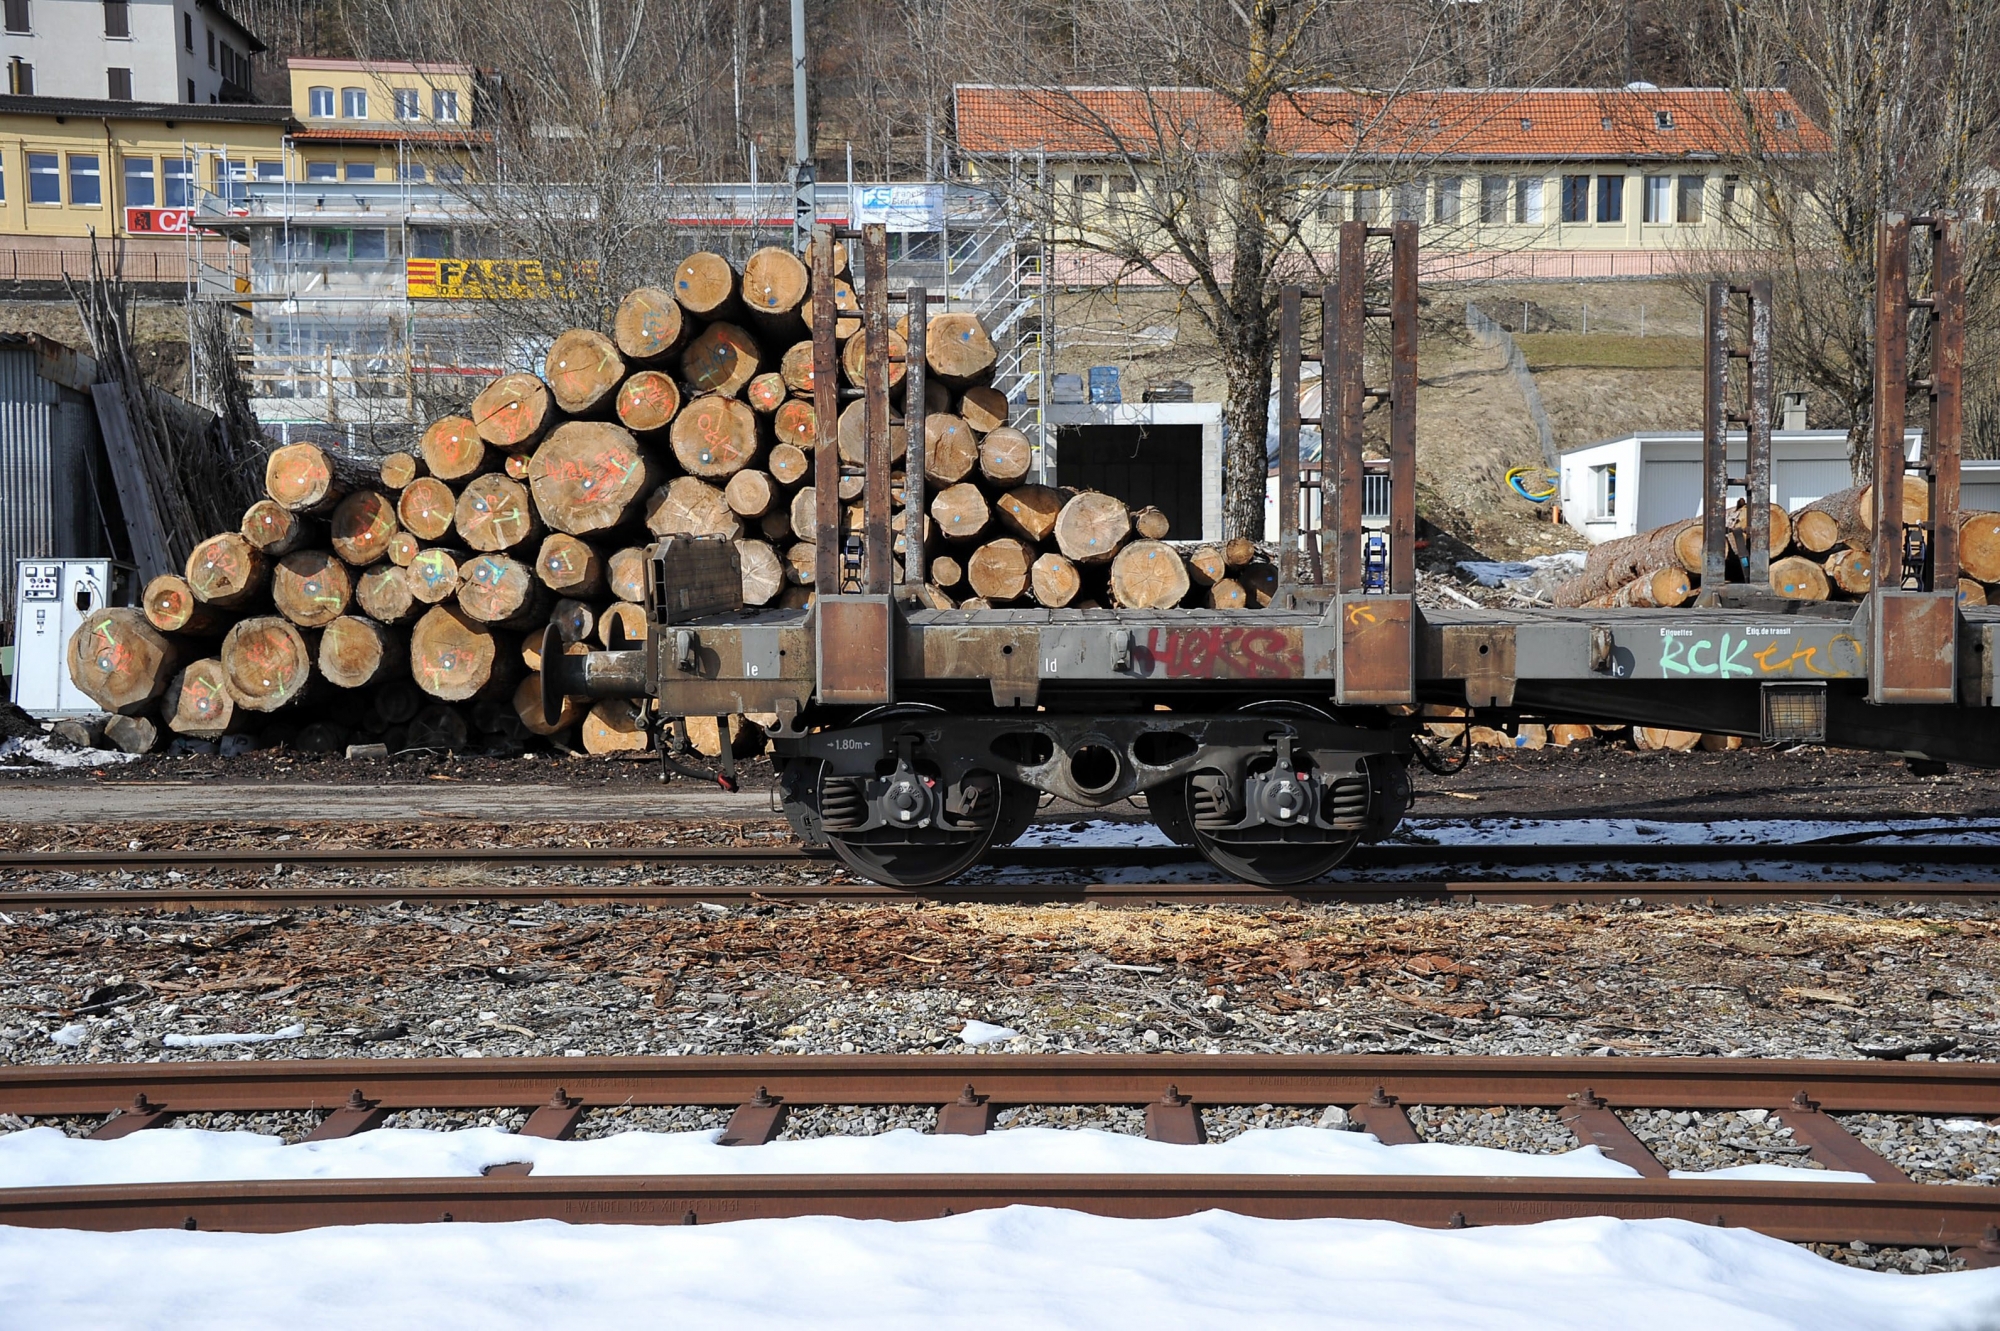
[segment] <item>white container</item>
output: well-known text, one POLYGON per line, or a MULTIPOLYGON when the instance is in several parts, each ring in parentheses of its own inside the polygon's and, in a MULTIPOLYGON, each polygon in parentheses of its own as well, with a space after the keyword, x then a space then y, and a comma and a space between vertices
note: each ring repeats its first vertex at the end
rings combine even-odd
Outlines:
POLYGON ((88 615, 107 606, 130 604, 134 572, 131 566, 106 559, 23 559, 16 564, 14 618, 16 631, 12 702, 30 715, 45 719, 100 713, 102 709, 70 681, 66 658, 68 640, 88 615))

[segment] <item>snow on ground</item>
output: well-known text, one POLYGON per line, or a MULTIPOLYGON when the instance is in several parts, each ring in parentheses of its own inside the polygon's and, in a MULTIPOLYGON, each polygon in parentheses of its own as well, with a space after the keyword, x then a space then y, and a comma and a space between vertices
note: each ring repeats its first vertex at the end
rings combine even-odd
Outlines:
MULTIPOLYGON (((1370 1134, 1303 1127, 1252 1130, 1220 1143, 1185 1147, 1099 1129, 1019 1128, 977 1136, 933 1135, 904 1128, 870 1136, 782 1140, 752 1149, 717 1146, 718 1130, 677 1133, 628 1132, 584 1141, 549 1141, 485 1127, 457 1130, 381 1129, 338 1140, 287 1145, 273 1135, 191 1129, 141 1132, 107 1142, 73 1138, 44 1126, 0 1136, 0 1187, 312 1178, 472 1177, 493 1164, 530 1161, 537 1177, 628 1174, 687 1175, 904 1173, 1298 1174, 1637 1178, 1636 1172, 1589 1146, 1550 1156, 1443 1143, 1385 1146, 1370 1134)), ((1867 1183, 1863 1174, 1751 1164, 1715 1176, 1819 1183, 1867 1183)))
POLYGON ((113 750, 70 748, 56 745, 42 737, 0 739, 0 768, 19 769, 37 766, 72 767, 97 767, 134 761, 142 755, 113 750))
POLYGON ((2000 1325, 2000 1270, 1907 1277, 1852 1269, 1749 1231, 1666 1221, 1579 1220, 1450 1231, 1355 1220, 1274 1221, 1215 1212, 1164 1220, 1121 1220, 1045 1208, 1015 1207, 908 1223, 815 1218, 654 1227, 529 1222, 346 1227, 270 1235, 160 1230, 104 1234, 0 1227, 0 1303, 11 1325, 129 1328, 403 1328, 544 1331, 547 1327, 854 1328, 1149 1328, 1395 1328, 1399 1331, 1508 1331, 1590 1325, 1637 1331, 1986 1331, 2000 1325))

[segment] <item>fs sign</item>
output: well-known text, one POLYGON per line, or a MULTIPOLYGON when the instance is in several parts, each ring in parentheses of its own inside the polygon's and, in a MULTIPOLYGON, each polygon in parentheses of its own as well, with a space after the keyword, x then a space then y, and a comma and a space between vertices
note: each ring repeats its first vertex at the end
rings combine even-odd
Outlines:
POLYGON ((937 184, 918 185, 880 185, 860 187, 858 191, 855 225, 879 223, 894 232, 934 232, 942 229, 944 214, 944 187, 937 184))
POLYGON ((189 208, 128 207, 125 211, 125 229, 130 236, 183 236, 194 230, 192 216, 193 210, 189 208))

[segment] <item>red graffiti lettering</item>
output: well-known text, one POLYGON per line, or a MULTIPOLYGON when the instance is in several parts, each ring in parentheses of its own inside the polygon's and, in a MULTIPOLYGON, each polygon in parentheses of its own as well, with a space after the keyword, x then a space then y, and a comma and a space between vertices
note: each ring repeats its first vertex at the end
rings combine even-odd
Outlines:
POLYGON ((1231 625, 1190 629, 1153 628, 1147 632, 1145 643, 1134 652, 1145 673, 1158 673, 1170 678, 1229 678, 1262 679, 1295 678, 1304 675, 1301 643, 1282 629, 1231 625))

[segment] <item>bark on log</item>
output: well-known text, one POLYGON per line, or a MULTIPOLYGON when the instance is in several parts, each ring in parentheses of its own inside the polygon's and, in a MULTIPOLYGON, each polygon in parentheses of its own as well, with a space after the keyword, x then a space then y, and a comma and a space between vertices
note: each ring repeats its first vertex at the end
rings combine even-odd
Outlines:
POLYGON ((646 593, 647 550, 642 547, 627 547, 614 552, 607 561, 609 591, 618 600, 643 605, 646 593))
POLYGON ((1053 535, 1062 554, 1079 564, 1105 563, 1111 559, 1130 534, 1131 526, 1129 513, 1123 501, 1097 491, 1081 491, 1068 500, 1059 513, 1053 535))
POLYGON ((556 337, 545 359, 544 378, 559 410, 575 417, 609 410, 618 388, 626 374, 626 363, 611 339, 593 330, 571 327, 556 337))
POLYGON ((670 375, 660 370, 645 369, 632 374, 619 388, 616 395, 616 414, 621 424, 636 434, 651 435, 670 426, 682 404, 679 387, 670 375))
POLYGON ((1137 540, 1122 547, 1111 562, 1110 589, 1114 606, 1136 609, 1157 609, 1178 606, 1188 594, 1190 582, 1184 561, 1175 549, 1158 540, 1137 540))
POLYGON ((275 558, 298 548, 317 543, 321 536, 322 524, 286 509, 274 500, 267 498, 254 502, 246 511, 240 529, 242 536, 269 557, 275 558))
POLYGON ((259 601, 268 587, 271 561, 240 533, 225 533, 210 538, 192 549, 184 569, 185 579, 198 599, 205 604, 224 610, 241 610, 259 601))
POLYGON ((790 391, 804 397, 811 397, 813 387, 814 349, 810 339, 793 343, 787 348, 780 360, 779 374, 790 391))
POLYGON ((530 673, 519 682, 513 697, 513 705, 516 716, 531 733, 545 738, 559 735, 577 724, 586 712, 588 699, 570 696, 562 700, 561 711, 555 722, 551 724, 544 719, 541 701, 541 681, 539 673, 530 673))
POLYGON ((405 571, 408 588, 415 599, 425 605, 437 605, 447 602, 456 595, 460 582, 460 559, 467 553, 432 547, 421 551, 405 571))
POLYGON ((499 628, 520 631, 546 623, 554 595, 536 579, 528 566, 506 554, 490 553, 474 557, 461 568, 461 577, 456 604, 473 620, 499 628))
POLYGON ((757 415, 771 416, 788 398, 788 389, 779 373, 766 371, 753 378, 744 390, 744 400, 757 415))
POLYGON ((366 484, 373 479, 373 468, 332 455, 309 442, 278 447, 267 458, 265 473, 265 493, 287 510, 297 513, 321 514, 331 510, 350 490, 366 484))
POLYGON ((967 561, 965 575, 968 583, 976 595, 996 604, 1017 600, 1028 593, 1031 572, 1036 556, 1030 545, 1011 537, 1004 537, 982 544, 967 561))
POLYGON ((928 567, 932 583, 942 589, 949 589, 959 586, 964 574, 963 567, 959 560, 948 554, 940 554, 932 557, 929 561, 928 567))
POLYGON ((227 689, 238 708, 257 713, 272 713, 299 699, 312 679, 314 654, 302 632, 288 620, 278 616, 258 616, 241 621, 225 636, 220 653, 227 689))
POLYGON ((493 552, 512 550, 534 540, 541 530, 528 487, 501 474, 493 473, 473 479, 460 494, 455 505, 453 526, 470 551, 493 552))
POLYGON ((1170 532, 1170 521, 1162 511, 1155 507, 1148 505, 1133 511, 1132 516, 1135 533, 1142 539, 1158 541, 1167 539, 1170 532))
POLYGON ((977 465, 980 455, 978 438, 964 419, 950 412, 926 415, 924 475, 935 486, 947 486, 967 479, 977 465))
POLYGON ((768 336, 796 335, 803 326, 801 311, 810 283, 810 271, 788 248, 766 247, 753 253, 745 263, 740 284, 740 299, 755 325, 768 336))
POLYGON ((537 554, 535 566, 537 577, 560 596, 575 598, 593 598, 602 594, 605 587, 605 563, 596 548, 580 538, 563 533, 553 533, 544 538, 537 554))
POLYGON ((1847 595, 1862 596, 1872 590, 1872 558, 1869 550, 1848 547, 1831 552, 1826 558, 1822 569, 1829 582, 1847 595))
POLYGON ((809 542, 798 542, 784 552, 787 582, 795 587, 809 587, 815 583, 817 566, 817 545, 809 542))
POLYGON ((758 518, 770 511, 779 498, 779 487, 769 472, 753 469, 745 469, 732 476, 724 488, 725 500, 733 511, 746 518, 758 518))
POLYGON ((336 687, 353 689, 374 685, 408 671, 409 653, 401 635, 368 618, 346 615, 335 620, 327 626, 320 639, 317 662, 320 674, 336 687))
POLYGON ((788 487, 802 482, 810 472, 810 461, 804 449, 790 442, 780 442, 772 448, 766 463, 770 475, 780 484, 788 487))
POLYGON ((83 619, 67 644, 67 666, 72 682, 106 712, 135 715, 148 710, 168 687, 180 663, 180 652, 172 640, 154 628, 139 608, 112 607, 95 611, 83 619))
POLYGON ((455 517, 457 495, 445 482, 434 477, 423 477, 414 481, 402 491, 397 504, 398 518, 403 528, 422 541, 435 541, 450 533, 455 517))
POLYGON ((409 724, 405 742, 409 749, 431 750, 450 753, 465 749, 469 745, 471 732, 463 713, 456 707, 438 703, 422 708, 409 724))
POLYGON ((151 580, 145 589, 143 597, 143 611, 148 622, 160 632, 202 637, 221 635, 228 626, 227 618, 216 609, 202 604, 185 578, 170 574, 163 574, 151 580))
POLYGON ((425 468, 430 476, 441 482, 461 482, 494 466, 486 444, 473 420, 458 416, 448 416, 430 424, 422 434, 419 445, 425 468))
POLYGON ((2000 513, 1971 511, 1961 514, 1959 529, 1959 563, 1964 574, 1983 583, 2000 582, 2000 513))
POLYGON ((1070 605, 1081 591, 1081 575, 1074 563, 1060 554, 1048 552, 1036 558, 1031 568, 1031 584, 1034 598, 1037 603, 1048 608, 1062 608, 1070 605))
POLYGON ((1687 519, 1599 545, 1588 551, 1584 571, 1555 590, 1556 605, 1574 607, 1626 586, 1641 574, 1666 567, 1681 567, 1684 571, 1700 573, 1702 560, 1701 543, 1702 523, 1687 519), (1690 552, 1683 547, 1683 538, 1692 538, 1692 568, 1685 558, 1690 552))
POLYGON ((1642 573, 1620 588, 1592 599, 1585 604, 1591 608, 1633 607, 1648 608, 1669 608, 1684 605, 1693 592, 1687 571, 1676 566, 1642 573))
POLYGON ((1065 502, 1063 494, 1054 488, 1038 485, 1024 485, 1009 491, 996 500, 994 505, 1003 524, 1031 543, 1038 545, 1050 539, 1065 502))
MULTIPOLYGON (((985 533, 991 519, 991 510, 985 497, 978 487, 968 482, 962 482, 939 491, 932 499, 930 513, 942 538, 950 540, 977 540, 985 533)), ((795 505, 793 517, 796 525, 798 515, 795 505)))
POLYGON ((465 701, 511 683, 513 677, 512 666, 520 660, 516 649, 502 650, 499 634, 469 617, 456 605, 437 605, 426 612, 411 631, 410 658, 412 679, 427 695, 446 701, 465 701))
POLYGON ((650 633, 643 606, 619 600, 603 608, 599 615, 596 630, 600 643, 608 649, 619 650, 621 643, 623 647, 634 647, 644 642, 650 633))
POLYGON ((619 527, 635 519, 660 479, 661 466, 627 429, 609 423, 575 421, 559 426, 533 455, 528 477, 536 508, 549 527, 572 535, 585 536, 619 527))
POLYGON ((931 372, 942 382, 953 387, 982 384, 991 376, 997 357, 990 336, 975 314, 947 311, 932 315, 928 322, 926 342, 926 362, 931 372))
POLYGON ((710 325, 690 341, 681 354, 682 377, 697 393, 714 393, 726 397, 737 396, 762 369, 762 350, 755 338, 745 330, 731 323, 717 322, 710 325))
POLYGON ((352 602, 354 577, 346 564, 327 550, 294 551, 277 562, 271 574, 272 601, 279 614, 303 628, 323 628, 345 613, 352 602))
POLYGON ((979 449, 979 470, 988 482, 1001 486, 1014 486, 1025 480, 1032 462, 1032 446, 1025 434, 1009 427, 1002 427, 987 433, 981 441, 979 449))
POLYGON ((795 493, 790 504, 789 517, 795 539, 800 543, 811 544, 817 541, 817 502, 815 486, 805 486, 795 493))
POLYGON ((1233 570, 1246 568, 1257 560, 1257 551, 1255 542, 1247 538, 1239 537, 1226 541, 1222 548, 1227 568, 1233 570))
POLYGON ((742 536, 742 521, 729 507, 721 489, 695 477, 681 475, 655 491, 647 504, 646 525, 655 535, 725 536, 733 539, 742 536))
POLYGON ((398 530, 399 521, 394 501, 383 493, 372 490, 361 490, 350 494, 337 506, 329 522, 330 542, 335 553, 346 562, 358 568, 364 568, 387 557, 389 540, 398 530))
POLYGON ((975 386, 965 390, 959 402, 958 414, 977 432, 984 434, 1007 425, 1009 417, 1009 404, 1004 394, 988 386, 975 386))
POLYGON ((1224 580, 1227 575, 1227 561, 1223 550, 1219 546, 1205 545, 1194 550, 1187 558, 1191 582, 1198 587, 1211 587, 1224 580))
POLYGON ((794 447, 804 456, 810 457, 817 444, 816 413, 810 400, 792 397, 779 407, 773 418, 773 433, 780 446, 794 447))
POLYGON ((372 619, 385 625, 403 624, 414 620, 424 607, 412 594, 408 569, 392 564, 373 566, 362 574, 356 584, 354 600, 359 609, 372 619))
POLYGON ((1792 556, 1772 561, 1769 574, 1771 587, 1781 598, 1810 601, 1828 600, 1829 588, 1827 576, 1820 564, 1801 556, 1792 556))
POLYGON ((586 752, 595 755, 625 752, 646 752, 650 747, 650 736, 644 703, 628 699, 603 699, 592 705, 578 726, 579 738, 586 752))
POLYGON ((683 309, 703 320, 712 320, 737 308, 738 276, 733 266, 720 254, 700 250, 685 258, 675 271, 673 294, 683 309))
POLYGON ((398 491, 423 474, 423 465, 420 458, 409 452, 397 451, 385 455, 379 462, 378 475, 383 486, 390 491, 398 491))
POLYGON ((161 701, 161 715, 172 732, 192 738, 209 739, 218 738, 233 729, 236 718, 236 704, 227 687, 224 669, 219 656, 192 661, 174 676, 161 701))
POLYGON ((752 539, 739 539, 735 543, 740 559, 743 603, 747 605, 759 607, 769 604, 782 591, 786 581, 784 565, 775 549, 765 541, 752 539))
POLYGON ((656 287, 641 287, 628 292, 619 304, 613 319, 613 338, 621 354, 631 361, 642 364, 660 360, 680 350, 691 328, 673 294, 656 287))
POLYGON ((689 475, 715 480, 725 480, 756 462, 761 442, 757 416, 746 403, 726 396, 708 395, 696 398, 673 420, 669 438, 674 456, 689 475))
POLYGON ((506 452, 524 451, 538 442, 557 422, 553 399, 547 387, 536 375, 518 372, 504 375, 482 390, 473 401, 470 412, 478 437, 487 444, 506 452))

